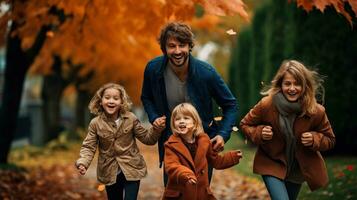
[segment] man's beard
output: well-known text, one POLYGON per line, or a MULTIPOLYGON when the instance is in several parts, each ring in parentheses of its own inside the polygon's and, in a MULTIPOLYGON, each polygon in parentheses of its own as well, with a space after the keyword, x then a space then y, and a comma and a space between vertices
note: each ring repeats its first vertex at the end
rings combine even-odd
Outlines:
MULTIPOLYGON (((187 61, 189 56, 187 56, 189 55, 185 53, 181 56, 183 57, 183 61, 181 64, 181 61, 178 65, 175 61, 177 60, 173 57, 175 56, 170 56, 169 59, 171 64, 175 67, 180 67, 184 66, 187 61)), ((182 59, 181 57, 180 61, 182 59)))

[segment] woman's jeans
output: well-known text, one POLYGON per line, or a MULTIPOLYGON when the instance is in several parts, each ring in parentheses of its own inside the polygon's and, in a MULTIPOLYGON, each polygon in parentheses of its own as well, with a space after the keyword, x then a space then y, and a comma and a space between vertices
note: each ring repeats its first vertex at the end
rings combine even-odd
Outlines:
POLYGON ((111 200, 136 200, 137 198, 138 193, 140 184, 140 181, 127 181, 125 178, 124 174, 122 172, 117 175, 116 183, 115 184, 106 186, 106 190, 108 199, 111 200))
POLYGON ((282 180, 273 176, 264 175, 262 176, 264 181, 264 182, 272 200, 296 200, 298 195, 301 188, 301 184, 292 183, 292 182, 282 180))

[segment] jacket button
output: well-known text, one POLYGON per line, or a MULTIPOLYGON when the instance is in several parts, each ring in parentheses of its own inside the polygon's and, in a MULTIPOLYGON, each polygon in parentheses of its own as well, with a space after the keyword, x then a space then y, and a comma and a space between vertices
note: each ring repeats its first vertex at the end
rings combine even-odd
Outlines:
POLYGON ((203 174, 204 174, 205 171, 203 170, 202 169, 200 173, 203 174))

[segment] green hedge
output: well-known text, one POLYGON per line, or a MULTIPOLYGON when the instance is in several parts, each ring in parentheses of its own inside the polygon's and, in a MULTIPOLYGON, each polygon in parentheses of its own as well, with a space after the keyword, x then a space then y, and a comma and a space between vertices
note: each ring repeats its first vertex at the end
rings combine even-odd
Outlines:
POLYGON ((353 29, 349 24, 346 19, 331 8, 326 9, 324 13, 314 10, 309 13, 297 7, 295 3, 288 4, 286 0, 277 0, 268 2, 256 10, 251 26, 246 28, 239 33, 236 47, 232 54, 230 69, 230 84, 238 98, 240 105, 240 118, 246 114, 249 110, 260 99, 261 81, 268 85, 283 59, 296 59, 313 68, 317 68, 320 73, 326 76, 324 85, 326 90, 325 105, 327 112, 337 138, 337 145, 333 152, 339 152, 357 154, 357 119, 356 115, 357 111, 357 81, 355 81, 357 74, 357 21, 355 17, 353 29))

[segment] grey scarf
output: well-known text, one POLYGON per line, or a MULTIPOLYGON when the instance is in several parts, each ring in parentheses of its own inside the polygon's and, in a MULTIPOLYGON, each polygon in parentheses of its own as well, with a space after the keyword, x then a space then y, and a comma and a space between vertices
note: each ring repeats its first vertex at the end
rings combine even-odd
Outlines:
POLYGON ((289 102, 284 96, 281 92, 273 96, 273 103, 276 107, 279 113, 279 123, 280 129, 284 136, 285 136, 286 146, 285 152, 287 159, 287 171, 288 176, 291 171, 293 166, 297 164, 293 162, 295 161, 296 139, 294 135, 293 125, 297 115, 301 113, 301 104, 298 102, 289 102))

